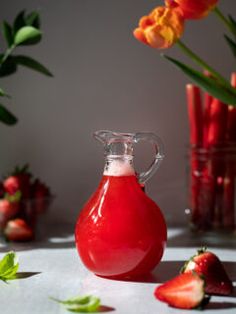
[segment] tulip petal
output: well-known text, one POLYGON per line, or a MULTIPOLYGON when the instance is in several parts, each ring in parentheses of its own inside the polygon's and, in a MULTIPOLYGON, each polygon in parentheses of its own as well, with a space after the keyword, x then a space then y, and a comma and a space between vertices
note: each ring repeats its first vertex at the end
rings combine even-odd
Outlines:
POLYGON ((149 44, 145 36, 144 31, 140 28, 136 28, 133 32, 134 37, 141 42, 145 44, 149 45, 149 44))
POLYGON ((150 26, 152 26, 155 22, 151 17, 147 16, 143 16, 140 20, 139 23, 139 27, 143 29, 145 29, 150 26))
POLYGON ((144 43, 149 45, 154 48, 161 49, 165 49, 171 47, 181 36, 183 32, 184 26, 184 21, 181 15, 175 10, 170 8, 162 7, 157 7, 151 11, 151 12, 148 16, 144 16, 140 19, 139 23, 139 27, 134 30, 134 34, 135 38, 144 43))
POLYGON ((211 10, 215 7, 218 1, 219 0, 165 0, 165 3, 167 7, 173 8, 177 8, 182 15, 183 15, 184 19, 200 19, 208 15, 211 10))

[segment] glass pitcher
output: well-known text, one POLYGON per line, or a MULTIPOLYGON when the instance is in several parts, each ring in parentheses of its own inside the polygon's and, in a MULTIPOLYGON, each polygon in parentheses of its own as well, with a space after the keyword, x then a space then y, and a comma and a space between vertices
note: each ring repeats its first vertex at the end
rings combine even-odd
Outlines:
POLYGON ((95 138, 104 145, 105 153, 105 166, 103 176, 99 185, 95 192, 82 209, 78 218, 75 230, 75 236, 76 246, 81 259, 85 266, 91 271, 97 275, 112 278, 130 278, 150 273, 162 258, 166 242, 167 234, 166 226, 164 218, 159 208, 144 192, 141 187, 154 173, 159 166, 164 157, 163 150, 163 145, 160 139, 155 134, 149 133, 121 133, 101 130, 94 133, 95 138), (150 142, 155 147, 155 157, 151 165, 147 171, 137 174, 134 169, 133 162, 133 152, 134 144, 142 140, 150 142))

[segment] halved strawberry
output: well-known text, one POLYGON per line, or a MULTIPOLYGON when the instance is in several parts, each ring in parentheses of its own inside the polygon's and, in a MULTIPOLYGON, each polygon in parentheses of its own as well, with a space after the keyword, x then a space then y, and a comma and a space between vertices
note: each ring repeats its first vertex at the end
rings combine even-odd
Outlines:
POLYGON ((204 280, 198 275, 194 273, 185 273, 181 274, 174 278, 157 287, 155 290, 154 294, 157 299, 164 302, 173 307, 184 309, 191 309, 199 307, 205 303, 204 280))
POLYGON ((206 248, 202 248, 201 250, 198 250, 197 254, 191 257, 189 261, 187 261, 181 271, 183 273, 190 273, 193 271, 204 277, 206 285, 205 289, 206 293, 210 294, 223 295, 227 295, 231 294, 233 290, 233 286, 231 281, 228 276, 223 266, 223 265, 219 259, 215 254, 211 252, 206 250, 206 248))
POLYGON ((29 241, 33 239, 33 231, 27 224, 23 219, 19 218, 13 220, 9 220, 7 224, 5 230, 4 228, 4 233, 7 239, 11 241, 29 241))

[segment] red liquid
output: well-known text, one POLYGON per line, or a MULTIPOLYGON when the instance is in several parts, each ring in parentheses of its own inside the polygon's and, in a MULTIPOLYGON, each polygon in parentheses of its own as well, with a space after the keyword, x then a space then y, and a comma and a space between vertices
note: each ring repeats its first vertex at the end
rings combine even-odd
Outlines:
POLYGON ((166 242, 166 225, 162 214, 159 208, 142 190, 135 176, 103 176, 98 189, 87 203, 83 209, 76 224, 75 237, 77 249, 84 265, 91 271, 100 276, 121 278, 132 277, 148 273, 158 264, 162 257, 166 242))

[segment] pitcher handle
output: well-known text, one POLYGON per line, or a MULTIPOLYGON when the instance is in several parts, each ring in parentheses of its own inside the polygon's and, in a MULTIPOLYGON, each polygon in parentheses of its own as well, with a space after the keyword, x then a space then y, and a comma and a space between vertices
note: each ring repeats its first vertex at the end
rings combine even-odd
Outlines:
POLYGON ((155 172, 159 167, 164 157, 164 146, 162 141, 158 136, 153 133, 136 133, 134 137, 134 142, 137 143, 141 141, 147 141, 151 143, 154 147, 155 151, 155 155, 154 159, 149 167, 147 171, 142 172, 139 174, 137 174, 138 179, 141 184, 145 183, 148 180, 152 177, 155 172))

